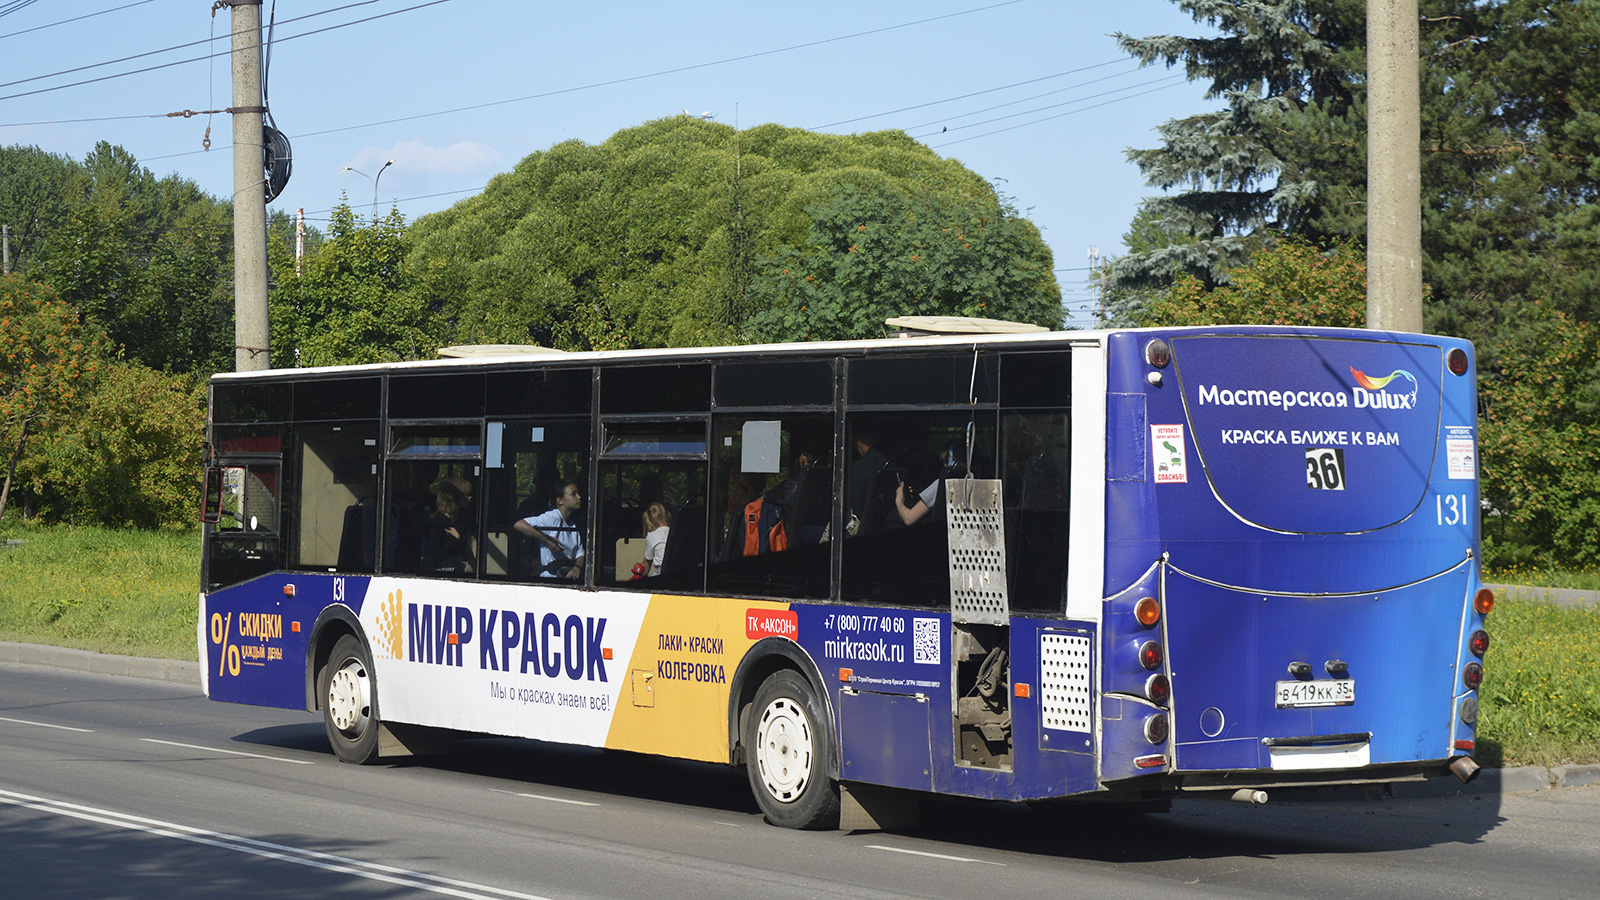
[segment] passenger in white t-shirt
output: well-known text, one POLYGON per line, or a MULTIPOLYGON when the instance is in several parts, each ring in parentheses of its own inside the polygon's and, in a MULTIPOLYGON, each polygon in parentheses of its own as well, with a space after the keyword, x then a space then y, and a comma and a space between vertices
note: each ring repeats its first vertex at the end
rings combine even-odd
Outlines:
POLYGON ((556 497, 554 508, 536 516, 518 520, 513 527, 520 533, 533 539, 539 544, 540 558, 538 577, 577 581, 582 578, 585 554, 580 526, 572 521, 574 514, 581 508, 582 498, 579 486, 575 483, 566 483, 556 497))

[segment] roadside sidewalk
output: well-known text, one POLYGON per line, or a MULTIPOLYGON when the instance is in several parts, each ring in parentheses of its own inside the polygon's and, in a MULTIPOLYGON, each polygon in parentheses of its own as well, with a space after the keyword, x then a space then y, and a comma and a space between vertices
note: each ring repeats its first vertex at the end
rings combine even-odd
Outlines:
MULTIPOLYGON (((108 655, 68 648, 7 642, 0 642, 0 664, 30 665, 170 682, 199 688, 199 671, 197 662, 108 655)), ((1571 765, 1548 768, 1531 766, 1502 769, 1483 769, 1473 782, 1463 785, 1453 778, 1437 778, 1424 782, 1400 782, 1391 786, 1391 796, 1401 799, 1528 792, 1600 784, 1600 765, 1571 765)), ((1368 788, 1335 788, 1321 793, 1326 799, 1348 799, 1367 795, 1368 788)))
POLYGON ((0 664, 21 664, 162 681, 192 686, 198 690, 200 683, 198 662, 132 657, 98 653, 70 648, 9 642, 0 642, 0 664))

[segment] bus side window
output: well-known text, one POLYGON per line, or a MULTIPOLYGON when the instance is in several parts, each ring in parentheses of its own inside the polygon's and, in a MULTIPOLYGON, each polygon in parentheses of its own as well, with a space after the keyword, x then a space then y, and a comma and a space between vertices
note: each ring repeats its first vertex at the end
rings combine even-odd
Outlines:
MULTIPOLYGON (((517 521, 537 516, 552 509, 551 497, 570 482, 587 491, 591 432, 588 418, 555 417, 532 420, 492 421, 487 423, 483 493, 483 578, 495 580, 526 581, 543 580, 537 570, 541 556, 533 540, 513 530, 517 521)), ((587 503, 572 518, 573 526, 583 533, 589 520, 587 503)))
POLYGON ((607 425, 596 507, 599 515, 595 583, 631 589, 699 593, 704 589, 705 559, 706 436, 704 420, 679 420, 663 422, 622 422, 607 425))
POLYGON ((830 554, 823 537, 832 517, 833 470, 832 466, 833 424, 831 413, 729 413, 714 421, 715 470, 708 592, 789 598, 826 598, 829 592, 830 554))
POLYGON ((1070 530, 1069 497, 1070 422, 1065 409, 1004 413, 1002 419, 1002 476, 1004 480, 1005 527, 1007 542, 1008 597, 1011 608, 1045 612, 1060 612, 1064 605, 1070 530))
POLYGON ((316 423, 294 426, 293 463, 297 475, 294 494, 287 499, 284 528, 289 545, 289 567, 294 568, 340 569, 356 572, 372 572, 376 533, 366 526, 369 520, 363 511, 377 502, 378 431, 375 424, 359 422, 339 425, 316 423))
POLYGON ((936 607, 949 604, 949 563, 943 482, 970 474, 978 478, 995 478, 995 415, 989 410, 867 413, 853 413, 848 419, 845 527, 841 597, 847 600, 900 605, 936 607))

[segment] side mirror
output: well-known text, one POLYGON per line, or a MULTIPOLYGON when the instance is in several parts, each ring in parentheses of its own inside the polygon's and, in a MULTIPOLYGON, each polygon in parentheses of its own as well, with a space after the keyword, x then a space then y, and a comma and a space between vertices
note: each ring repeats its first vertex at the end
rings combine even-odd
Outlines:
POLYGON ((206 468, 202 504, 202 523, 207 524, 217 524, 220 520, 223 496, 223 471, 221 467, 211 466, 206 468))

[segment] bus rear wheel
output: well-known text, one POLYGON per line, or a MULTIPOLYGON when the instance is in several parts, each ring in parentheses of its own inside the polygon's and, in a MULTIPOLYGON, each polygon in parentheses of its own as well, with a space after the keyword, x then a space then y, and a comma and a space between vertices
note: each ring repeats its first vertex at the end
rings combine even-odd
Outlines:
POLYGON ((793 670, 781 670, 768 677, 757 691, 745 733, 747 774, 756 800, 769 821, 778 826, 800 829, 824 829, 838 827, 840 803, 837 783, 827 776, 828 761, 832 756, 831 731, 823 704, 805 678, 793 670))
POLYGON ((357 764, 367 764, 377 760, 379 723, 375 681, 369 656, 361 641, 352 635, 344 635, 335 643, 327 664, 318 676, 318 695, 323 711, 326 732, 333 750, 341 761, 357 764))

